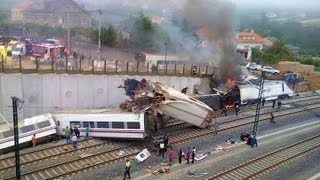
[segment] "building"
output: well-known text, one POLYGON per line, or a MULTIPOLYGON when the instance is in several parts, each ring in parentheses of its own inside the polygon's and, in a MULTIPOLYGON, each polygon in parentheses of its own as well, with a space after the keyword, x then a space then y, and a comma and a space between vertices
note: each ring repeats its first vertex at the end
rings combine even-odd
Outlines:
POLYGON ((249 31, 251 32, 241 32, 237 33, 235 38, 236 44, 236 51, 241 54, 242 54, 244 59, 251 60, 252 48, 257 48, 261 50, 262 50, 263 44, 263 38, 258 34, 253 31, 249 31))
POLYGON ((266 49, 271 47, 275 42, 279 41, 280 40, 275 37, 272 37, 268 36, 264 38, 263 39, 263 48, 266 49))
POLYGON ((54 27, 70 28, 77 27, 91 27, 92 23, 92 19, 89 13, 79 6, 75 1, 71 0, 32 0, 31 5, 27 6, 23 6, 23 8, 18 8, 12 9, 13 14, 12 19, 21 21, 24 23, 35 23, 42 24, 54 27))

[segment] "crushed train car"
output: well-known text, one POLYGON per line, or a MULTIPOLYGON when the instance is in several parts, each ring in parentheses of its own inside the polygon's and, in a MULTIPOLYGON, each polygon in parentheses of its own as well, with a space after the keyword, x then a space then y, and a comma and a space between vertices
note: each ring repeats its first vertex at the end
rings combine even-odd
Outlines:
POLYGON ((144 79, 140 81, 133 79, 124 79, 124 84, 119 86, 119 88, 124 88, 127 96, 129 96, 132 100, 127 100, 121 104, 120 103, 120 108, 126 111, 131 111, 136 112, 148 110, 156 113, 165 114, 172 117, 186 122, 194 125, 201 128, 205 128, 210 124, 213 117, 213 110, 209 106, 202 102, 194 98, 188 96, 170 87, 164 85, 158 82, 149 82, 144 79))

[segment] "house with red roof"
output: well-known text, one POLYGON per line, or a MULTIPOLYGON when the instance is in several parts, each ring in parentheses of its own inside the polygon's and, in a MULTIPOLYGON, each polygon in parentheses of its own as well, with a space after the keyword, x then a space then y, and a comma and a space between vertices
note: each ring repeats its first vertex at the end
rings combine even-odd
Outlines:
POLYGON ((262 50, 263 44, 263 37, 251 30, 250 32, 241 32, 237 33, 235 38, 236 44, 236 51, 241 54, 242 54, 244 59, 251 60, 252 48, 257 48, 261 50, 262 50))

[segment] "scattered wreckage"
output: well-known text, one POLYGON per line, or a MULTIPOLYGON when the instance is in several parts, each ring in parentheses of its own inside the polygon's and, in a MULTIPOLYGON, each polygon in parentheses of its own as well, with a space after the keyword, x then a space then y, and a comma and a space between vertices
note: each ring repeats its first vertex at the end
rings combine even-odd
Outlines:
POLYGON ((125 79, 123 85, 118 86, 118 88, 125 88, 125 94, 131 98, 131 100, 127 100, 120 104, 120 108, 125 111, 134 112, 150 111, 156 114, 156 113, 165 114, 172 117, 186 122, 201 128, 205 128, 210 124, 213 117, 213 110, 207 105, 199 100, 188 96, 170 87, 164 85, 158 82, 149 82, 144 79, 140 81, 133 79, 125 79))

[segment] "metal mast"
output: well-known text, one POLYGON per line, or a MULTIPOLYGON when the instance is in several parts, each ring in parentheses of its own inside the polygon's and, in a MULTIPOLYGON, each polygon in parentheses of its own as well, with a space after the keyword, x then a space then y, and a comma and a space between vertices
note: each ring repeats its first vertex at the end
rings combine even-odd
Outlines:
POLYGON ((258 125, 260 112, 262 99, 264 84, 264 71, 261 71, 261 78, 259 86, 258 98, 256 106, 256 112, 255 117, 254 126, 252 134, 255 136, 256 136, 257 132, 258 125))

